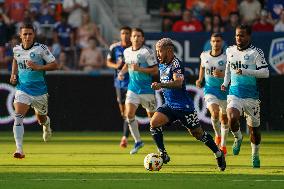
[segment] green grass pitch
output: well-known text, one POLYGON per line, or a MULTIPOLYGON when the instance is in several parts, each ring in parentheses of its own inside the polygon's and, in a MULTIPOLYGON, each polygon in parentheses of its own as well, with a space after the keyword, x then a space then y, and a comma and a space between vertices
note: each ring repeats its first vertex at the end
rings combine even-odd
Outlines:
POLYGON ((136 155, 128 155, 134 141, 131 141, 127 149, 119 148, 120 133, 96 132, 55 132, 51 142, 46 143, 42 142, 41 136, 41 132, 32 132, 26 131, 24 141, 25 159, 19 160, 12 157, 15 147, 13 136, 12 132, 0 132, 0 189, 69 189, 78 188, 82 189, 115 188, 121 188, 125 189, 130 188, 140 189, 145 188, 165 189, 186 188, 206 188, 210 189, 233 188, 241 189, 248 188, 266 189, 279 188, 284 189, 284 132, 263 133, 261 149, 261 169, 253 169, 251 166, 251 149, 248 136, 244 135, 244 141, 239 156, 232 156, 231 150, 232 140, 232 135, 229 136, 228 144, 227 167, 226 172, 219 172, 216 166, 216 162, 212 154, 201 142, 195 141, 195 139, 185 132, 165 132, 165 142, 168 152, 171 157, 171 161, 168 165, 164 165, 159 172, 150 172, 145 170, 143 166, 143 160, 147 153, 157 152, 149 132, 142 133, 142 137, 146 145, 136 155))

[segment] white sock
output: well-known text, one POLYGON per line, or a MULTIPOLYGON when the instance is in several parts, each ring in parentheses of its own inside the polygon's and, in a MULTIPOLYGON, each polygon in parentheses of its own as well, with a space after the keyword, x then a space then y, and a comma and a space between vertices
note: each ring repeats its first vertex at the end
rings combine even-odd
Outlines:
POLYGON ((221 136, 221 132, 220 123, 219 119, 215 119, 211 117, 211 121, 213 128, 215 132, 215 136, 221 136))
POLYGON ((240 129, 236 132, 232 132, 232 133, 235 139, 236 137, 238 140, 242 139, 242 133, 241 133, 240 129))
POLYGON ((137 119, 136 121, 134 117, 133 119, 131 119, 127 120, 129 125, 129 129, 133 138, 134 138, 135 143, 140 142, 141 140, 141 138, 140 133, 138 128, 138 124, 137 119))
POLYGON ((14 137, 17 149, 17 150, 22 151, 23 149, 23 137, 24 133, 23 120, 24 116, 21 114, 15 114, 15 117, 13 129, 14 137))
POLYGON ((225 147, 226 145, 226 143, 228 135, 229 130, 228 125, 221 125, 221 147, 225 147))
POLYGON ((258 145, 251 143, 252 153, 253 156, 259 156, 259 152, 260 144, 258 145))
POLYGON ((50 128, 50 119, 47 115, 45 123, 41 125, 44 126, 47 128, 50 128))

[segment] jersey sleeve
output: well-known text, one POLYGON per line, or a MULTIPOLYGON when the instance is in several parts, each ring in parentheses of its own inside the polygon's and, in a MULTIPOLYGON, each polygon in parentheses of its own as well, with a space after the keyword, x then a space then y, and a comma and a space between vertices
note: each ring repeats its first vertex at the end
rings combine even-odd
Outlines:
POLYGON ((157 59, 156 61, 155 53, 151 50, 149 50, 145 58, 146 58, 146 61, 150 67, 151 66, 157 65, 157 59))
POLYGON ((201 53, 200 58, 200 63, 202 68, 204 68, 205 67, 204 62, 204 53, 201 53))
POLYGON ((114 49, 116 48, 110 47, 108 51, 107 58, 109 60, 114 60, 114 49))
POLYGON ((41 44, 41 49, 42 49, 41 53, 42 57, 45 62, 50 63, 56 60, 55 59, 55 58, 50 51, 46 45, 41 44))
POLYGON ((264 54, 262 50, 260 49, 256 49, 257 53, 256 52, 255 62, 257 71, 258 70, 263 68, 267 68, 268 66, 268 65, 264 57, 264 54))

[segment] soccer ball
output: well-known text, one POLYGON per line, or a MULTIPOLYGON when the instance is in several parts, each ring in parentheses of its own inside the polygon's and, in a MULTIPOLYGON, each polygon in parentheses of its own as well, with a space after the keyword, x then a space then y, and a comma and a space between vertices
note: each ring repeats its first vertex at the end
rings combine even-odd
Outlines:
POLYGON ((162 158, 159 154, 155 153, 151 153, 147 155, 144 159, 144 166, 146 170, 151 171, 159 171, 162 167, 163 163, 163 159, 162 158))

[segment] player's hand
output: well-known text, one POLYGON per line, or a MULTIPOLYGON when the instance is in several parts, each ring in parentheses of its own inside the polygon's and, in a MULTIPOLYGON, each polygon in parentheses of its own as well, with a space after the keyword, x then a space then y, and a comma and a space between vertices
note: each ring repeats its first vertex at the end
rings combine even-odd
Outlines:
POLYGON ((139 71, 139 67, 140 68, 137 64, 129 64, 131 70, 135 71, 139 71))
POLYGON ((236 74, 241 75, 242 75, 242 70, 240 69, 239 68, 236 72, 236 74))
POLYGON ((224 72, 222 70, 216 69, 213 71, 213 75, 214 77, 223 78, 224 76, 224 72))
POLYGON ((10 83, 14 85, 17 84, 17 75, 15 74, 11 74, 10 81, 10 83))
POLYGON ((201 85, 202 81, 200 80, 196 80, 196 86, 197 88, 201 88, 201 85))
POLYGON ((221 91, 225 91, 224 92, 227 90, 225 86, 223 85, 221 85, 221 91))
POLYGON ((40 70, 40 68, 41 66, 31 61, 28 61, 26 64, 28 68, 31 68, 33 70, 40 70))
POLYGON ((124 80, 124 74, 120 72, 118 74, 118 79, 120 80, 124 80))
POLYGON ((155 82, 154 81, 151 85, 151 88, 155 90, 157 90, 161 89, 161 83, 155 82))

